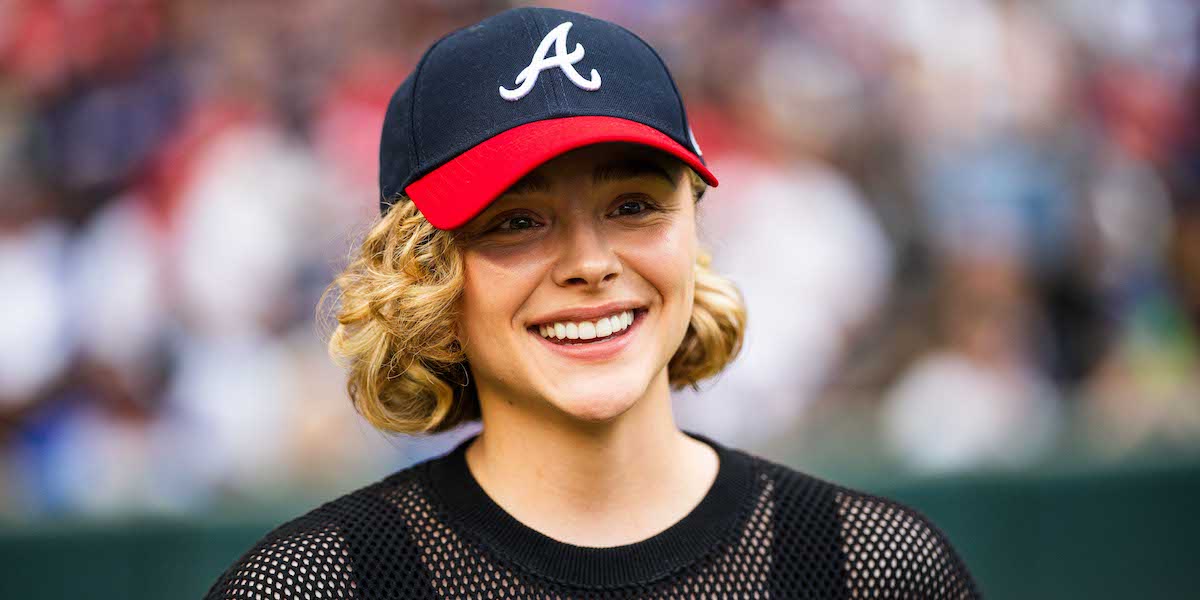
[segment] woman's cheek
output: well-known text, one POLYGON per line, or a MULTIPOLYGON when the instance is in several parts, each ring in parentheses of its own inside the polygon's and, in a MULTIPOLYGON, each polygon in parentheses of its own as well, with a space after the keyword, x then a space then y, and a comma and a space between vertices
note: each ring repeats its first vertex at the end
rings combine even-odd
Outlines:
POLYGON ((637 269, 665 296, 681 292, 690 285, 695 255, 693 238, 682 223, 669 223, 650 232, 644 231, 632 233, 628 255, 635 264, 637 269))
POLYGON ((515 310, 508 295, 513 293, 512 274, 504 265, 477 254, 472 254, 467 257, 464 275, 466 284, 463 292, 461 322, 460 326, 466 331, 468 339, 492 337, 498 327, 508 324, 512 319, 504 317, 504 313, 513 314, 515 310))
POLYGON ((460 317, 461 327, 467 330, 469 338, 473 336, 485 339, 511 339, 511 333, 515 330, 524 330, 517 317, 546 275, 549 266, 548 255, 542 252, 493 251, 486 252, 472 251, 465 255, 464 272, 465 284, 462 301, 463 311, 460 317))

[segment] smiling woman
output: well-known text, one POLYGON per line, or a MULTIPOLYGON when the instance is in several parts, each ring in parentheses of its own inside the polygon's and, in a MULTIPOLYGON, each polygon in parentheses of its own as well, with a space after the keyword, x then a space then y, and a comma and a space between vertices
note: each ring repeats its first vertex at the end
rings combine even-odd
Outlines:
POLYGON ((552 430, 545 422, 563 421, 564 430, 579 428, 566 422, 602 422, 616 419, 639 405, 665 404, 670 380, 678 387, 718 372, 740 347, 746 313, 734 287, 699 263, 694 205, 703 188, 694 186, 682 163, 659 151, 622 144, 601 144, 573 150, 539 166, 518 193, 506 193, 466 225, 472 239, 463 247, 465 283, 458 326, 487 424, 499 422, 497 429, 511 429, 532 418, 543 424, 537 429, 552 430), (701 300, 694 303, 697 273, 705 272, 701 300), (533 329, 548 324, 554 328, 554 343, 533 329), (683 344, 689 331, 696 343, 683 344), (630 318, 628 330, 618 322, 630 318))
MULTIPOLYGON (((587 147, 565 155, 526 175, 472 221, 455 230, 438 230, 427 221, 408 197, 401 196, 367 235, 356 256, 329 288, 322 304, 336 293, 340 306, 329 349, 349 370, 347 390, 357 409, 375 428, 398 433, 442 432, 479 417, 479 367, 493 355, 491 373, 522 368, 512 357, 525 356, 508 343, 529 344, 528 336, 492 336, 483 330, 495 323, 511 324, 515 333, 541 324, 563 324, 563 339, 578 339, 584 320, 617 313, 616 307, 601 314, 581 315, 568 306, 579 298, 535 308, 540 313, 507 318, 489 313, 505 309, 500 299, 522 293, 514 282, 530 277, 553 243, 573 245, 560 231, 569 226, 578 232, 580 210, 599 211, 601 195, 555 194, 561 186, 573 186, 579 170, 603 157, 624 157, 623 161, 595 165, 593 181, 597 192, 612 195, 604 205, 609 229, 619 228, 635 240, 664 241, 664 225, 685 229, 694 244, 694 207, 708 187, 699 175, 681 163, 636 146, 614 144, 587 147), (471 339, 486 340, 472 362, 465 348, 471 339), (576 338, 566 336, 567 324, 575 326, 576 338)), ((710 256, 699 248, 694 251, 693 267, 674 269, 669 273, 691 275, 692 307, 683 339, 677 342, 665 374, 672 389, 695 384, 718 373, 739 351, 747 313, 734 285, 710 269, 710 256)), ((646 257, 644 247, 640 256, 654 260, 681 256, 670 250, 646 257)), ((631 307, 644 316, 652 302, 635 299, 631 307)), ((654 289, 626 292, 649 297, 654 289)), ((485 375, 485 389, 496 383, 485 375)))
POLYGON ((675 425, 670 393, 718 374, 741 350, 748 311, 735 285, 714 272, 697 239, 697 204, 717 179, 703 160, 673 81, 655 51, 624 28, 577 13, 524 7, 507 11, 437 41, 395 93, 385 117, 380 153, 381 218, 322 300, 337 299, 329 350, 348 370, 347 390, 358 412, 380 430, 408 434, 440 432, 479 419, 484 429, 448 452, 333 500, 271 531, 224 573, 208 592, 211 599, 277 598, 974 598, 973 580, 941 532, 918 512, 893 501, 835 485, 675 425), (573 67, 582 60, 589 78, 573 67))

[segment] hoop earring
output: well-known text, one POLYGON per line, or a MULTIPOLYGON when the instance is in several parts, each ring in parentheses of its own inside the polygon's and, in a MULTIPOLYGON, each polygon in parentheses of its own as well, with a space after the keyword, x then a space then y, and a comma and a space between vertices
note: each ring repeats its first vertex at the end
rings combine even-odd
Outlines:
POLYGON ((465 388, 469 386, 470 382, 469 377, 469 370, 465 366, 465 361, 457 363, 462 368, 464 375, 464 383, 460 384, 460 386, 465 388))

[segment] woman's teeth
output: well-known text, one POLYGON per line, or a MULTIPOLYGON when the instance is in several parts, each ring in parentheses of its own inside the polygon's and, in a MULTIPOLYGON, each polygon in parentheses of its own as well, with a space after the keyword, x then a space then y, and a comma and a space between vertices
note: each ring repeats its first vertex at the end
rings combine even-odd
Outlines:
POLYGON ((634 311, 628 310, 593 321, 569 322, 558 322, 539 326, 539 331, 543 337, 554 339, 578 339, 587 340, 606 337, 624 330, 630 326, 634 319, 634 311))

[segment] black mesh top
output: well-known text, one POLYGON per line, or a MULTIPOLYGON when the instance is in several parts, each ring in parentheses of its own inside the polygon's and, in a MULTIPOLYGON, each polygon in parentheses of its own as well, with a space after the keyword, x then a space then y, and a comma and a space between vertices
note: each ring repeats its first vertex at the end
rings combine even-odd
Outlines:
POLYGON ((322 505, 274 529, 230 566, 211 587, 205 599, 327 599, 504 598, 603 599, 633 598, 728 599, 872 598, 961 599, 980 597, 970 573, 942 532, 919 512, 893 500, 852 490, 802 473, 753 454, 724 445, 703 434, 684 432, 712 446, 720 456, 717 478, 701 502, 681 520, 648 539, 617 547, 581 547, 557 541, 519 522, 488 497, 470 473, 464 455, 469 438, 447 453, 419 463, 322 505))

